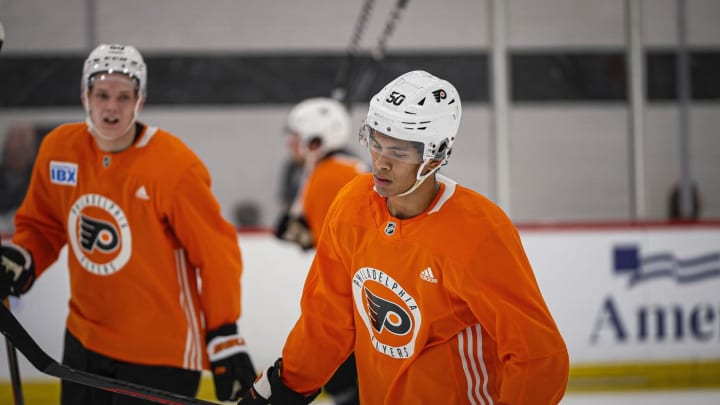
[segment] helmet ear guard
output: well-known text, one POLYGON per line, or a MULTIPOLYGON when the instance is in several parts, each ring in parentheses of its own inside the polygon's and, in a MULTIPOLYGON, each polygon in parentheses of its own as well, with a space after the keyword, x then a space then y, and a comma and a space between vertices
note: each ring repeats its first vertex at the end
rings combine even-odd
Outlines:
POLYGON ((452 141, 446 138, 441 141, 439 145, 432 144, 431 147, 428 147, 428 154, 427 158, 434 160, 443 160, 443 164, 447 164, 447 159, 449 156, 451 151, 451 147, 450 145, 452 141))

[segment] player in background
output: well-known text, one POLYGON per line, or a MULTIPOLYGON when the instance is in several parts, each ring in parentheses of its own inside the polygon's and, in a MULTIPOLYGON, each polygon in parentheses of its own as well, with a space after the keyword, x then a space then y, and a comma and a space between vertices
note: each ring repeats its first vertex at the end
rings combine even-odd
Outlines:
POLYGON ((38 148, 36 129, 30 121, 17 121, 8 126, 0 152, 0 233, 10 233, 14 231, 13 221, 15 212, 22 202, 30 182, 33 164, 38 148))
POLYGON ((260 373, 251 392, 239 404, 308 404, 350 351, 356 354, 361 404, 487 404, 542 405, 557 404, 564 395, 568 377, 569 361, 566 345, 544 300, 516 229, 502 210, 484 196, 436 173, 451 155, 461 118, 461 99, 452 84, 423 71, 411 71, 392 81, 371 99, 367 118, 360 132, 361 140, 368 148, 372 164, 372 174, 358 176, 340 191, 329 211, 303 291, 300 317, 288 337, 280 358, 260 373))
POLYGON ((304 100, 295 106, 290 112, 287 119, 286 130, 289 136, 288 143, 291 153, 303 162, 303 179, 296 197, 287 214, 280 220, 275 234, 282 239, 294 242, 304 249, 310 249, 315 246, 326 215, 330 205, 338 192, 346 183, 357 175, 369 171, 366 163, 352 154, 347 148, 351 130, 351 120, 346 108, 337 100, 319 97, 304 100))
MULTIPOLYGON (((321 229, 331 203, 341 188, 357 175, 368 171, 367 164, 350 153, 347 148, 351 132, 351 119, 346 109, 339 101, 329 98, 311 98, 298 103, 289 113, 286 127, 289 137, 288 141, 291 152, 304 162, 304 179, 297 196, 287 215, 281 221, 276 234, 282 238, 296 243, 304 249, 311 249, 317 243, 321 229)), ((324 387, 325 391, 332 396, 335 404, 340 405, 358 404, 357 374, 354 355, 350 354, 324 387)))
MULTIPOLYGON (((81 100, 87 114, 86 121, 60 125, 46 136, 40 146, 26 198, 15 215, 14 243, 1 245, 0 290, 2 297, 27 293, 34 281, 57 259, 62 247, 68 245, 70 297, 62 362, 72 368, 190 396, 196 396, 203 368, 212 370, 218 400, 235 400, 251 385, 256 373, 237 325, 240 316, 242 263, 236 231, 221 215, 219 204, 210 189, 211 178, 203 162, 175 135, 136 120, 146 99, 147 69, 141 54, 131 45, 100 45, 92 51, 84 64, 81 83, 81 100)), ((150 402, 62 381, 61 405, 145 404, 150 402)))

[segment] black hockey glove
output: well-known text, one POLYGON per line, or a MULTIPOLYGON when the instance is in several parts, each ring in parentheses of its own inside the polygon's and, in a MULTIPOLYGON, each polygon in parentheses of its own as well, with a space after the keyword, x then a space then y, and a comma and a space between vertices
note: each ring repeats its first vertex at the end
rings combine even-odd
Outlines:
POLYGON ((238 333, 237 324, 226 324, 214 331, 209 332, 207 336, 207 349, 211 365, 211 370, 213 375, 216 397, 221 401, 233 401, 245 395, 250 389, 256 376, 256 372, 247 350, 245 341, 238 333))
POLYGON ((29 290, 35 280, 35 270, 33 261, 30 252, 19 246, 12 244, 5 244, 0 246, 0 298, 4 299, 9 295, 19 296, 29 290))
POLYGON ((282 382, 281 375, 281 371, 282 359, 277 359, 274 364, 270 366, 258 376, 249 393, 241 399, 238 405, 258 405, 273 404, 296 405, 303 405, 311 403, 319 394, 320 390, 310 396, 303 395, 289 388, 282 382))
POLYGON ((314 243, 312 233, 306 220, 304 217, 296 217, 285 215, 278 224, 275 231, 275 235, 280 239, 295 243, 300 246, 302 250, 306 251, 314 248, 314 243))

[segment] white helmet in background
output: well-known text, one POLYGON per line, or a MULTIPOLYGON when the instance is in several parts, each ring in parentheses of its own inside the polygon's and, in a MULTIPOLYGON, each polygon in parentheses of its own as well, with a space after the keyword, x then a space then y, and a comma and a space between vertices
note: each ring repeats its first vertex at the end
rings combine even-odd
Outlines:
POLYGON ((135 80, 139 96, 145 99, 147 84, 147 68, 142 56, 138 50, 133 46, 116 44, 102 44, 95 48, 89 55, 84 64, 81 85, 81 90, 83 94, 91 87, 93 76, 98 73, 121 73, 126 75, 135 80))
POLYGON ((351 120, 348 112, 344 105, 335 99, 318 97, 306 99, 292 108, 287 120, 287 130, 298 135, 301 148, 306 149, 313 139, 319 138, 322 143, 316 154, 322 155, 326 152, 344 147, 350 138, 351 128, 351 120))
POLYGON ((403 74, 388 84, 371 99, 365 124, 360 132, 360 142, 366 146, 370 132, 374 130, 394 138, 423 144, 422 163, 418 171, 416 184, 410 189, 399 195, 407 195, 416 189, 421 183, 441 166, 447 164, 458 131, 462 113, 461 102, 458 92, 452 84, 424 71, 418 70, 403 74), (441 165, 422 176, 423 168, 432 160, 441 160, 441 165))

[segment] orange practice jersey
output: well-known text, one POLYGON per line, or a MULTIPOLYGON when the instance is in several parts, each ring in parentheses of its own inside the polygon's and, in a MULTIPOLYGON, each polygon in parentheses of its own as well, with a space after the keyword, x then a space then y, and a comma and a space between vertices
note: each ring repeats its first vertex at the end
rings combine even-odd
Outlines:
POLYGON ((313 237, 314 244, 317 245, 320 232, 327 213, 332 202, 341 188, 357 175, 367 171, 367 165, 358 158, 338 153, 321 160, 314 169, 306 181, 301 192, 303 216, 307 222, 313 237))
POLYGON ((131 147, 117 154, 99 150, 84 122, 61 125, 48 134, 40 147, 28 193, 15 218, 16 232, 13 241, 32 252, 38 276, 56 260, 62 247, 67 244, 71 295, 67 328, 88 349, 116 359, 140 364, 173 366, 196 370, 208 368, 204 330, 236 322, 240 314, 241 257, 235 230, 221 215, 219 204, 211 193, 209 173, 200 159, 175 136, 163 130, 146 126, 131 147))
POLYGON ((299 392, 311 392, 324 384, 343 360, 354 350, 358 369, 361 404, 491 404, 542 405, 557 404, 564 395, 568 377, 569 362, 567 348, 544 301, 515 227, 498 207, 481 195, 440 176, 442 189, 427 211, 411 219, 397 219, 388 213, 384 198, 373 191, 372 175, 360 175, 341 191, 329 212, 304 289, 301 304, 302 314, 289 336, 283 351, 283 379, 289 387, 299 392))

